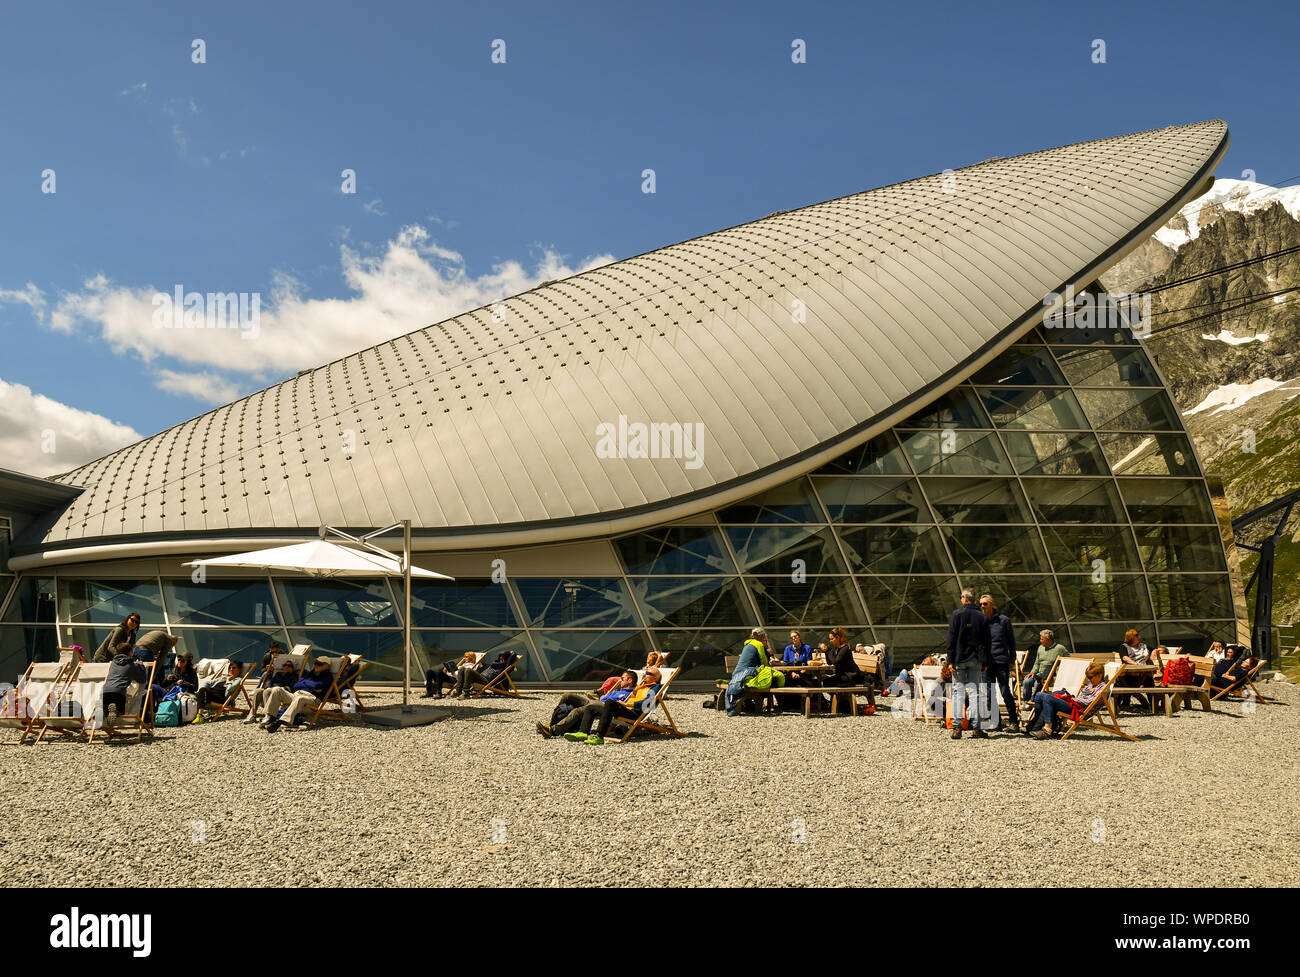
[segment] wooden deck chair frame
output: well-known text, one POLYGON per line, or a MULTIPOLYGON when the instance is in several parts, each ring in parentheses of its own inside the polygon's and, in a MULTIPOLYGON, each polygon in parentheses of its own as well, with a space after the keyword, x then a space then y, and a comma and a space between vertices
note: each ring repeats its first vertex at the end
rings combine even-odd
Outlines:
POLYGON ((42 712, 48 710, 51 700, 59 700, 63 698, 70 675, 74 673, 80 662, 60 660, 56 662, 31 662, 20 678, 12 693, 12 706, 16 710, 20 701, 28 703, 23 709, 31 715, 21 716, 17 715, 0 717, 0 728, 22 729, 22 733, 14 745, 21 745, 32 732, 36 720, 42 712), (33 676, 38 669, 43 673, 50 669, 51 675, 37 679, 42 686, 48 686, 39 705, 33 707, 28 691, 33 681, 33 676))
MULTIPOLYGON (((216 714, 212 718, 220 718, 228 714, 243 716, 248 714, 252 707, 252 703, 245 686, 254 673, 256 667, 254 663, 238 662, 234 659, 216 659, 225 662, 225 673, 222 684, 229 685, 229 664, 234 663, 241 665, 241 674, 236 689, 228 694, 224 700, 216 705, 216 714), (241 707, 236 705, 238 698, 242 695, 247 706, 241 707)), ((215 707, 209 702, 209 710, 215 707)), ((214 676, 208 675, 209 680, 214 676)))
MULTIPOLYGON (((111 728, 104 724, 97 728, 83 729, 89 742, 94 742, 94 736, 98 732, 103 734, 106 741, 116 736, 129 737, 131 729, 136 732, 136 740, 140 743, 147 728, 151 738, 155 735, 154 724, 156 710, 150 710, 153 699, 153 685, 157 682, 158 670, 164 656, 159 654, 148 664, 148 673, 139 696, 139 712, 119 714, 117 724, 111 728), (121 730, 124 720, 131 724, 126 732, 121 730)), ((97 710, 102 708, 102 699, 94 705, 97 710)))
MULTIPOLYGON (((912 716, 914 720, 919 718, 926 726, 932 720, 941 725, 945 722, 943 716, 931 716, 928 708, 929 704, 924 682, 937 682, 940 692, 945 684, 942 680, 942 665, 915 665, 913 669, 913 687, 912 716), (927 671, 922 675, 922 669, 927 671)), ((944 695, 945 700, 949 697, 944 695)))
POLYGON ((1255 696, 1255 703, 1260 704, 1271 704, 1269 700, 1260 692, 1254 684, 1254 680, 1266 662, 1262 659, 1257 662, 1255 667, 1242 679, 1238 680, 1232 687, 1221 689, 1216 694, 1211 685, 1211 702, 1218 701, 1222 699, 1226 701, 1234 701, 1233 697, 1239 697, 1244 699, 1243 689, 1249 685, 1255 696))
POLYGON ((1077 720, 1064 720, 1068 724, 1061 741, 1066 740, 1081 727, 1093 729, 1112 734, 1136 743, 1137 739, 1120 728, 1110 693, 1118 678, 1125 673, 1126 663, 1121 663, 1119 669, 1110 677, 1097 697, 1084 709, 1077 720), (1111 721, 1107 724, 1099 714, 1103 703, 1111 721))
POLYGON ((357 711, 362 713, 366 708, 356 687, 357 682, 362 673, 369 667, 370 663, 359 654, 349 654, 342 656, 348 659, 350 664, 355 665, 356 669, 345 682, 338 687, 340 698, 340 708, 342 708, 341 696, 346 690, 351 690, 355 699, 357 711))
MULTIPOLYGON (((518 654, 516 658, 497 675, 484 684, 476 684, 469 698, 476 698, 489 694, 515 698, 520 698, 521 694, 514 684, 510 674, 523 659, 524 655, 518 654)), ((482 653, 476 660, 476 665, 486 653, 482 653)))
POLYGON ((361 659, 359 655, 345 654, 331 660, 331 683, 325 693, 317 702, 314 707, 309 707, 309 717, 304 724, 309 727, 313 726, 321 719, 346 722, 353 721, 353 716, 344 711, 341 695, 342 688, 349 688, 360 670, 352 675, 344 685, 340 686, 339 678, 346 666, 358 663, 361 659), (331 705, 336 705, 338 710, 326 708, 331 705))
MULTIPOLYGON (((623 736, 615 738, 617 742, 625 742, 639 729, 645 729, 669 736, 684 737, 685 733, 678 729, 665 701, 666 694, 676 676, 680 672, 680 668, 667 668, 660 666, 661 678, 665 672, 670 673, 660 686, 652 703, 633 720, 626 723, 627 729, 623 736), (667 725, 653 719, 654 714, 662 709, 667 725)), ((638 684, 644 674, 644 670, 636 670, 638 684)))

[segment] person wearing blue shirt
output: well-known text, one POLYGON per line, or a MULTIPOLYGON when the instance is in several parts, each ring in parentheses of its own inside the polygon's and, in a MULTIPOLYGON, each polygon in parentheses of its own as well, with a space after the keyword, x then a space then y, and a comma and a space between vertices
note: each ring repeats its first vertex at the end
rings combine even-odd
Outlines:
POLYGON ((801 665, 808 664, 812 659, 812 649, 810 645, 803 642, 800 631, 795 630, 790 632, 791 643, 784 649, 783 663, 787 665, 797 664, 801 665))

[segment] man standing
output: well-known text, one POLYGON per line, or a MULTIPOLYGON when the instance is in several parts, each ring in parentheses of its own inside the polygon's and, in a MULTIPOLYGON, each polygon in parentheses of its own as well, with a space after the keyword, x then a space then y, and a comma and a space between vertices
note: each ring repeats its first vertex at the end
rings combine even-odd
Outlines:
POLYGON ((953 668, 953 703, 952 740, 960 739, 966 695, 971 697, 971 725, 973 738, 987 738, 987 734, 981 727, 982 715, 981 702, 982 687, 989 661, 990 637, 989 622, 975 605, 975 594, 973 588, 967 587, 961 591, 961 606, 953 612, 949 624, 947 646, 948 664, 953 668))
POLYGON ((1040 691, 1045 684, 1057 659, 1063 655, 1068 655, 1068 650, 1056 641, 1054 632, 1048 628, 1040 631, 1040 647, 1035 650, 1032 656, 1027 656, 1025 677, 1022 683, 1022 701, 1031 703, 1036 692, 1040 691))
MULTIPOLYGON (((991 678, 996 682, 1009 716, 1009 727, 1014 732, 1019 732, 1020 724, 1016 703, 1011 693, 1009 684, 1011 669, 1015 660, 1016 651, 1013 625, 1008 615, 998 611, 994 600, 989 594, 981 595, 979 605, 989 623, 990 637, 991 678)), ((990 695, 989 708, 994 708, 995 699, 990 695)))

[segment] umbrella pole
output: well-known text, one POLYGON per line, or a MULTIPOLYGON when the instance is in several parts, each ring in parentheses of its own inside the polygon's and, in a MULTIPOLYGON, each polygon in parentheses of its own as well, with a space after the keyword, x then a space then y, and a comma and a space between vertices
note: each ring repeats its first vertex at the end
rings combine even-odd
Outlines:
POLYGON ((404 611, 403 615, 404 629, 404 644, 405 648, 404 665, 403 711, 409 711, 411 644, 411 520, 403 520, 404 542, 404 611))

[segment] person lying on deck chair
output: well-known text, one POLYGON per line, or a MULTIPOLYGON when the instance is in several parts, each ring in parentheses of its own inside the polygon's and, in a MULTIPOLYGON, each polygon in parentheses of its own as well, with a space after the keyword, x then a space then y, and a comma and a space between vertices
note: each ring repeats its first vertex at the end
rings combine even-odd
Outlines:
POLYGON ((1099 662, 1093 662, 1086 668, 1084 684, 1077 696, 1070 698, 1062 698, 1046 691, 1036 693, 1033 700, 1034 711, 1025 729, 1025 733, 1039 739, 1050 739, 1057 724, 1058 715, 1063 714, 1068 718, 1070 714, 1072 701, 1082 711, 1093 702, 1106 686, 1104 666, 1099 662))
POLYGON ((632 723, 642 714, 647 699, 653 701, 658 692, 661 682, 661 673, 657 667, 645 669, 641 682, 622 700, 608 696, 600 703, 594 703, 583 708, 577 731, 565 733, 565 739, 574 742, 584 742, 591 745, 602 745, 612 723, 617 720, 632 723), (593 724, 597 729, 592 732, 593 724))
POLYGON ((425 675, 426 690, 424 697, 443 697, 442 686, 447 685, 455 686, 460 667, 474 662, 473 653, 468 653, 458 661, 448 660, 438 667, 426 670, 425 675))
POLYGON ((237 661, 229 661, 225 678, 219 677, 207 680, 198 690, 196 694, 199 711, 194 722, 201 722, 205 710, 214 706, 222 706, 238 687, 243 674, 244 665, 237 661))
POLYGON ((537 723, 537 732, 545 738, 550 738, 576 730, 582 720, 582 714, 585 709, 591 708, 598 718, 604 701, 611 700, 624 701, 630 696, 637 684, 636 673, 627 669, 621 676, 610 679, 615 684, 594 703, 587 692, 577 693, 567 693, 562 696, 553 713, 549 723, 537 723))
POLYGON ((493 659, 489 654, 479 668, 471 664, 462 665, 457 672, 456 685, 451 694, 451 698, 470 697, 476 684, 486 685, 497 677, 519 657, 514 650, 501 650, 493 659))
POLYGON ((268 717, 265 728, 268 733, 273 733, 286 724, 297 726, 305 722, 306 717, 303 713, 306 708, 316 705, 326 695, 334 681, 334 677, 331 673, 328 659, 319 656, 314 661, 311 669, 288 690, 281 687, 271 690, 267 698, 266 711, 268 717), (285 712, 276 716, 282 707, 285 712))
POLYGON ((245 723, 252 724, 259 722, 258 715, 259 706, 264 708, 263 721, 270 718, 272 714, 269 708, 269 698, 272 692, 277 689, 290 690, 299 677, 293 661, 287 660, 282 663, 280 670, 267 678, 264 684, 258 687, 251 696, 251 708, 245 723))
POLYGON ((1231 691, 1243 687, 1252 669, 1256 666, 1258 659, 1247 655, 1243 647, 1229 645, 1227 651, 1227 657, 1215 664, 1210 681, 1212 695, 1216 695, 1225 690, 1231 691))

